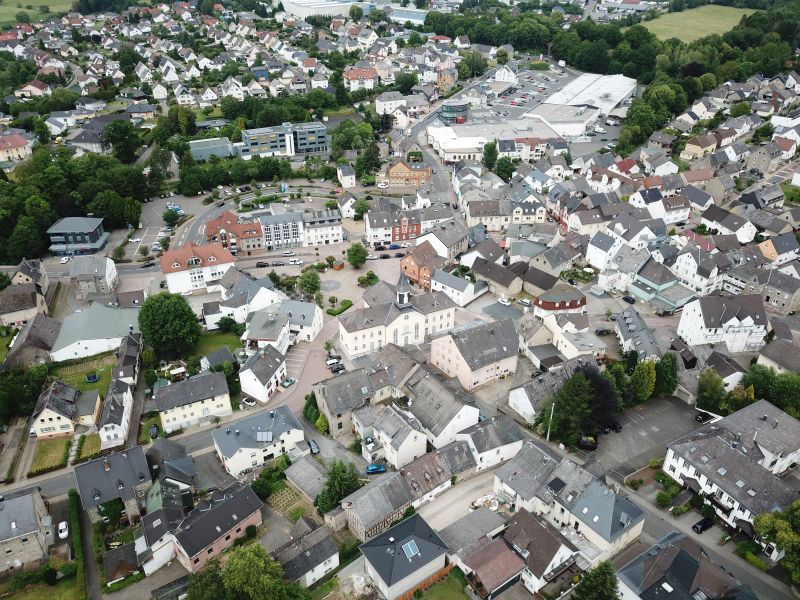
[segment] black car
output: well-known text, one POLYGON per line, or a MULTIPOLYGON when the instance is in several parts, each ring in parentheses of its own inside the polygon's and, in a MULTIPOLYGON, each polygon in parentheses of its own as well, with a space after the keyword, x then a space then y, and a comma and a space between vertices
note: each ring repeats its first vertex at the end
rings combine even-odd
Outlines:
POLYGON ((614 420, 609 423, 609 428, 616 433, 620 433, 622 430, 622 426, 618 421, 614 420))
POLYGON ((403 258, 405 255, 406 254, 402 252, 398 252, 394 254, 394 258, 403 258))
POLYGON ((331 372, 335 374, 338 373, 345 371, 345 367, 340 363, 338 363, 331 366, 330 367, 331 372))
POLYGON ((580 438, 577 445, 581 449, 589 451, 597 450, 598 445, 596 437, 588 435, 580 438))
POLYGON ((568 278, 568 283, 573 286, 576 285, 576 281, 572 278, 570 278, 569 280, 568 278))
POLYGON ((155 266, 155 262, 153 261, 147 261, 143 263, 142 263, 140 267, 141 268, 147 268, 155 266))
POLYGON ((603 328, 599 328, 595 330, 595 334, 599 336, 606 336, 611 334, 613 332, 609 329, 603 328))
POLYGON ((216 203, 217 208, 218 207, 221 207, 225 205, 225 203, 224 201, 220 201, 216 203))
POLYGON ((376 245, 375 248, 376 251, 382 251, 386 250, 386 247, 382 245, 376 245))
POLYGON ((269 264, 267 262, 263 261, 258 261, 256 264, 256 268, 264 268, 269 267, 269 264))
POLYGON ((159 431, 158 426, 154 424, 152 424, 149 428, 149 435, 151 439, 155 439, 158 437, 159 431))
POLYGON ((697 533, 700 534, 709 529, 713 526, 713 520, 708 518, 704 518, 692 525, 692 530, 697 533))
POLYGON ((392 255, 384 253, 379 256, 380 259, 390 259, 392 255))
POLYGON ((710 414, 706 412, 701 411, 696 414, 695 419, 697 422, 701 423, 705 423, 713 418, 710 414))
POLYGON ((341 361, 342 356, 334 354, 329 354, 327 358, 330 360, 337 360, 341 361))
POLYGON ((285 264, 284 262, 279 260, 276 260, 272 262, 272 266, 275 267, 284 266, 285 264))
POLYGON ((629 296, 624 296, 623 295, 622 300, 626 302, 626 303, 633 304, 635 303, 635 299, 633 297, 629 296))

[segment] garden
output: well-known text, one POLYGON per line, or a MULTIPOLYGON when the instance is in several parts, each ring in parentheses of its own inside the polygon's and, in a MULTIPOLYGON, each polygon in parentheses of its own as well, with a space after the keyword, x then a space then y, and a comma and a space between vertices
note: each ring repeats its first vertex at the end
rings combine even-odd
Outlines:
POLYGON ((142 445, 146 444, 152 441, 150 434, 150 430, 151 426, 155 426, 158 431, 158 436, 162 435, 161 423, 160 418, 157 412, 153 411, 148 413, 143 414, 140 423, 138 438, 138 443, 142 445))
POLYGON ((101 443, 99 434, 92 434, 90 435, 83 435, 79 437, 76 453, 75 463, 81 463, 101 455, 101 443))
POLYGON ((112 367, 116 360, 114 353, 109 353, 104 355, 87 358, 74 364, 62 364, 50 369, 50 375, 82 392, 95 390, 104 395, 111 381, 111 375, 112 367))
POLYGON ((69 453, 72 441, 71 437, 59 437, 48 439, 38 439, 36 442, 36 448, 30 469, 28 473, 28 477, 34 476, 50 472, 65 467, 69 457, 69 453))

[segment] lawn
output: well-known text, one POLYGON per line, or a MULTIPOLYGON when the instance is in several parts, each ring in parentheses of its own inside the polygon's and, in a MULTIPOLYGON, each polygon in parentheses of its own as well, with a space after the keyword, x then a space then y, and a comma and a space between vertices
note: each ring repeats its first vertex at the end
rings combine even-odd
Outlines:
POLYGON ((92 457, 98 455, 101 449, 100 434, 92 434, 84 436, 83 444, 77 459, 82 459, 92 457))
POLYGON ((37 444, 31 467, 31 472, 37 472, 43 469, 60 467, 64 465, 64 451, 66 443, 71 443, 71 438, 59 437, 51 439, 43 439, 37 440, 37 444))
POLYGON ((27 588, 7 597, 10 598, 18 598, 26 600, 76 600, 85 596, 83 588, 79 588, 76 577, 71 577, 59 582, 54 586, 43 584, 27 588))
POLYGON ((223 346, 227 346, 235 356, 237 351, 241 346, 241 341, 236 334, 229 332, 208 332, 201 335, 200 339, 194 350, 193 354, 199 357, 207 355, 223 346))
POLYGON ((468 600, 469 596, 463 591, 465 586, 453 576, 449 576, 444 579, 424 592, 422 598, 426 600, 468 600))
POLYGON ((157 412, 149 416, 143 415, 140 424, 138 440, 139 444, 146 444, 152 441, 149 434, 149 429, 151 425, 156 425, 159 430, 159 435, 161 432, 161 422, 157 412))
POLYGON ((13 333, 5 336, 0 336, 0 363, 4 361, 6 357, 8 352, 8 348, 14 336, 13 333))
POLYGON ((79 365, 72 365, 64 366, 53 369, 51 375, 81 391, 97 390, 103 396, 104 396, 111 381, 111 372, 113 364, 107 364, 96 368, 88 365, 95 364, 95 359, 88 359, 87 366, 79 365), (99 377, 98 381, 92 383, 86 382, 86 375, 90 373, 96 373, 99 377))
MULTIPOLYGON (((17 22, 16 15, 20 12, 27 12, 31 17, 31 21, 49 18, 58 13, 71 11, 73 0, 51 0, 48 2, 40 2, 32 5, 34 9, 25 9, 17 7, 17 3, 10 0, 6 0, 0 3, 0 25, 11 24, 17 22), (44 5, 49 6, 49 14, 41 13, 37 7, 44 5)), ((23 2, 23 7, 27 4, 23 2)))
POLYGON ((743 16, 751 14, 756 10, 748 9, 742 9, 716 5, 707 5, 679 12, 669 13, 649 21, 641 21, 643 25, 660 39, 664 40, 672 38, 677 38, 687 43, 708 35, 725 33, 737 25, 743 16))
POLYGON ((795 204, 800 204, 800 188, 792 185, 790 181, 785 181, 781 184, 781 188, 785 195, 786 201, 795 204))

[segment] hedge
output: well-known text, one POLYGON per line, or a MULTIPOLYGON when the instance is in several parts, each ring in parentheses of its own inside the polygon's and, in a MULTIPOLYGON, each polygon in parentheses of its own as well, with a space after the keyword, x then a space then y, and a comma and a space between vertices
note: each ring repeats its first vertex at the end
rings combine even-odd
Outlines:
POLYGON ((141 571, 137 571, 121 580, 105 586, 105 591, 108 593, 113 593, 125 588, 132 584, 142 580, 146 577, 145 573, 141 571))
POLYGON ((352 306, 353 302, 348 299, 344 299, 341 303, 339 307, 335 309, 331 308, 326 311, 330 316, 337 316, 344 312, 352 306))
POLYGON ((81 509, 80 498, 76 489, 70 489, 68 493, 69 499, 69 504, 70 522, 72 530, 72 536, 73 554, 77 569, 76 574, 78 582, 78 586, 81 591, 79 594, 79 600, 85 599, 85 589, 86 585, 85 574, 85 560, 82 543, 83 535, 80 523, 80 513, 81 509))

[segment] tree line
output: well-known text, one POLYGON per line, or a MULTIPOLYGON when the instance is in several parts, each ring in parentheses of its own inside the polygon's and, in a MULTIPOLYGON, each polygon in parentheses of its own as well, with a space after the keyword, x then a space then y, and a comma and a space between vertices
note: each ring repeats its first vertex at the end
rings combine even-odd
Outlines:
POLYGON ((800 374, 792 372, 777 373, 773 368, 755 363, 751 365, 738 384, 731 391, 726 390, 723 380, 713 369, 707 369, 702 372, 698 380, 697 407, 724 416, 746 407, 757 399, 764 399, 796 418, 800 418, 800 374))

